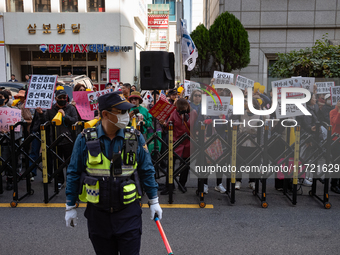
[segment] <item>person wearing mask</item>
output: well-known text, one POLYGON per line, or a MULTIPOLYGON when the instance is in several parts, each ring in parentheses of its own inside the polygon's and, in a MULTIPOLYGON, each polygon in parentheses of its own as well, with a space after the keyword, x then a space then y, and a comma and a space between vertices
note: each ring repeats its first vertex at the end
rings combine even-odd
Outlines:
POLYGON ((142 134, 146 134, 148 128, 153 127, 152 124, 152 116, 148 111, 147 109, 140 105, 143 101, 143 100, 139 92, 132 92, 128 99, 129 102, 135 106, 131 108, 129 114, 131 121, 134 115, 138 116, 137 117, 137 119, 136 119, 138 123, 141 122, 143 123, 143 127, 141 131, 142 134), (140 113, 135 113, 138 111, 140 113))
MULTIPOLYGON (((189 103, 183 98, 181 98, 176 101, 176 111, 173 111, 168 120, 167 125, 172 122, 174 127, 173 134, 173 142, 175 143, 182 135, 186 133, 190 136, 190 127, 193 126, 197 118, 197 112, 194 110, 191 111, 189 103)), ((186 160, 190 155, 190 140, 186 139, 179 146, 174 149, 174 152, 178 154, 182 159, 186 160)), ((190 167, 186 167, 180 174, 179 183, 179 188, 184 194, 188 189, 185 187, 188 177, 190 167)), ((174 158, 174 166, 176 160, 174 158)), ((162 193, 166 194, 166 191, 162 193)))
POLYGON ((332 106, 330 95, 331 94, 326 94, 324 98, 324 104, 322 108, 321 107, 320 116, 320 121, 327 122, 325 123, 330 124, 330 111, 334 109, 334 106, 332 106))
MULTIPOLYGON (((330 124, 332 127, 332 135, 335 133, 340 134, 340 101, 338 101, 334 109, 330 111, 329 115, 330 117, 330 124)), ((337 162, 334 160, 340 156, 340 142, 337 142, 337 143, 332 151, 332 163, 335 164, 340 164, 339 159, 337 162)), ((332 178, 331 181, 331 191, 336 192, 334 193, 340 194, 340 179, 338 178, 332 178)), ((336 135, 333 139, 333 141, 337 139, 336 135)))
POLYGON ((128 100, 129 97, 131 92, 131 85, 128 83, 123 83, 125 84, 121 85, 121 90, 125 98, 128 100))
POLYGON ((137 87, 134 85, 132 85, 131 88, 131 92, 136 91, 137 91, 137 87))
POLYGON ((78 197, 84 202, 88 203, 84 214, 87 219, 88 233, 96 254, 139 254, 141 242, 142 224, 142 212, 139 199, 142 194, 142 187, 148 196, 152 221, 156 215, 160 220, 162 216, 162 210, 158 202, 157 187, 154 167, 144 139, 138 130, 127 127, 129 120, 128 110, 134 106, 127 101, 120 91, 106 93, 98 98, 100 115, 103 121, 94 129, 86 129, 83 133, 78 135, 67 171, 66 204, 66 211, 65 216, 66 226, 76 226, 77 215, 76 202, 78 197), (134 153, 135 157, 128 157, 127 152, 134 153), (131 146, 128 152, 126 146, 131 146), (79 190, 83 191, 79 197, 79 190), (130 160, 125 160, 126 156, 130 160))
MULTIPOLYGON (((5 161, 10 157, 11 153, 10 145, 9 141, 5 140, 6 141, 2 142, 0 147, 1 156, 5 161)), ((6 180, 6 190, 12 190, 13 188, 13 177, 10 169, 8 169, 2 162, 2 167, 5 167, 5 173, 7 177, 6 180)), ((8 93, 4 91, 0 91, 0 109, 3 110, 5 109, 3 108, 9 108, 9 106, 7 106, 7 103, 9 99, 8 93)), ((9 132, 6 130, 1 129, 0 132, 1 133, 3 134, 9 132)))
MULTIPOLYGON (((61 89, 56 91, 55 96, 56 103, 52 105, 52 108, 47 110, 43 116, 43 112, 41 108, 37 108, 36 111, 41 115, 43 122, 50 121, 51 123, 53 119, 59 111, 62 115, 62 122, 60 126, 57 126, 57 130, 56 134, 58 138, 61 134, 65 134, 71 138, 72 126, 74 124, 78 121, 77 111, 72 105, 68 104, 68 98, 67 94, 65 90, 61 89)), ((57 152, 60 158, 64 158, 65 161, 72 153, 73 143, 67 139, 64 138, 57 146, 57 152)), ((61 189, 64 182, 64 174, 63 172, 57 175, 58 188, 61 189)), ((58 167, 62 163, 58 161, 58 167)), ((51 139, 56 139, 56 136, 51 139)))
POLYGON ((18 82, 17 78, 16 80, 14 73, 13 75, 12 73, 11 78, 8 82, 18 82))

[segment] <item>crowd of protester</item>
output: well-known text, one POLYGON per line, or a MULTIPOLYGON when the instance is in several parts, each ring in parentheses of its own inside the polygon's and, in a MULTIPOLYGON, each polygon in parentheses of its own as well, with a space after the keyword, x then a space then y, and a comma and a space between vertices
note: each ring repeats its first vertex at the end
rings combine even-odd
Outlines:
MULTIPOLYGON (((174 132, 173 137, 175 142, 185 134, 197 140, 201 125, 205 126, 204 138, 206 142, 213 134, 218 134, 227 141, 227 124, 213 127, 212 123, 214 119, 234 120, 240 122, 256 119, 276 119, 275 112, 269 116, 256 116, 248 108, 247 95, 245 90, 245 111, 244 115, 233 116, 232 110, 218 116, 207 116, 202 114, 201 109, 203 92, 199 89, 192 90, 190 96, 185 97, 185 90, 180 87, 164 91, 150 91, 157 101, 161 98, 160 94, 164 93, 163 100, 177 108, 165 121, 160 121, 154 118, 149 112, 154 105, 154 100, 145 100, 145 91, 140 91, 136 86, 121 82, 118 84, 107 83, 104 89, 121 90, 122 96, 135 106, 129 111, 130 121, 134 116, 141 127, 141 132, 148 141, 155 134, 166 143, 168 139, 168 126, 171 120, 174 126, 174 132)), ((22 88, 14 97, 18 102, 14 105, 11 91, 7 90, 0 91, 0 108, 14 107, 21 110, 22 120, 26 121, 29 133, 36 134, 40 139, 40 125, 53 119, 58 112, 62 114, 62 124, 57 128, 56 137, 50 137, 52 141, 63 133, 71 138, 72 125, 82 120, 76 108, 75 100, 70 100, 65 90, 61 89, 55 91, 54 103, 51 109, 45 110, 40 108, 32 109, 25 109, 26 88, 22 88)), ((324 125, 332 125, 332 133, 340 133, 340 102, 335 107, 331 105, 330 94, 316 94, 315 90, 310 100, 307 104, 307 109, 313 115, 307 116, 300 116, 296 118, 303 131, 313 136, 313 141, 305 144, 301 147, 300 157, 303 164, 313 160, 313 153, 316 149, 318 144, 326 139, 326 129, 324 125), (317 122, 324 123, 317 132, 317 122)), ((268 94, 253 90, 252 103, 255 109, 270 109, 272 102, 271 93, 268 94)), ((57 155, 64 160, 72 154, 73 142, 64 138, 57 146, 57 155)), ((258 137, 258 128, 239 125, 238 135, 249 134, 254 142, 260 144, 263 140, 263 129, 261 133, 262 137, 258 137)), ((190 157, 190 140, 186 139, 173 151, 185 161, 190 157)), ((251 140, 247 140, 237 149, 240 155, 247 157, 255 152, 257 147, 251 140)), ((153 139, 149 143, 148 148, 153 158, 166 150, 158 139, 153 139), (157 146, 153 143, 156 140, 157 146)), ((179 175, 178 189, 184 193, 187 191, 186 185, 190 169, 187 165, 179 175)), ((31 146, 29 155, 34 161, 38 159, 40 154, 40 140, 34 139, 31 146)), ((1 157, 6 160, 10 155, 10 148, 8 143, 4 142, 1 146, 1 157)), ((217 176, 215 190, 222 193, 226 192, 221 176, 217 176)), ((331 183, 331 191, 340 194, 340 186, 339 179, 332 178, 331 183)), ((270 151, 272 158, 281 154, 285 147, 278 144, 270 151)), ((13 178, 9 170, 3 172, 7 177, 7 190, 13 189, 13 178)), ((56 176, 59 189, 63 187, 65 180, 63 171, 56 176)), ((279 133, 285 135, 283 128, 278 125, 271 127, 270 134, 279 133)), ((311 186, 311 175, 306 174, 300 182, 302 185, 311 186)), ((237 175, 235 189, 240 190, 242 185, 242 176, 237 175)), ((282 178, 277 177, 275 181, 275 189, 282 190, 282 178)), ((228 89, 217 89, 220 96, 232 96, 228 89)), ((255 181, 254 176, 249 176, 248 188, 255 189, 255 181)), ((85 91, 86 87, 82 84, 75 84, 73 91, 85 91)), ((333 158, 340 154, 340 144, 332 149, 333 158)), ((32 182, 37 174, 37 168, 33 168, 30 177, 32 182)), ((204 193, 208 193, 208 179, 204 179, 204 193)), ((251 165, 261 165, 261 158, 257 158, 251 165)), ((164 159, 159 167, 166 169, 168 164, 164 159)), ((160 194, 168 194, 168 188, 166 185, 160 194)), ((243 161, 237 161, 237 168, 241 167, 243 161)), ((227 148, 219 144, 224 153, 227 148)), ((18 168, 23 167, 19 159, 18 168)), ((175 159, 174 166, 180 161, 175 159)), ((0 133, 6 133, 2 129, 0 133)), ((51 164, 48 168, 52 168, 51 164)))

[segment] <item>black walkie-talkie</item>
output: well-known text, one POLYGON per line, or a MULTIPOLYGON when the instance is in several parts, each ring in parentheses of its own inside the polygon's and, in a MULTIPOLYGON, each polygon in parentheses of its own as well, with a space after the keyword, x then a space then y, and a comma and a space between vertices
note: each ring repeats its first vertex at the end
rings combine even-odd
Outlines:
POLYGON ((112 159, 111 162, 111 171, 113 166, 113 171, 114 175, 121 175, 122 173, 122 163, 121 154, 119 153, 113 153, 112 159))

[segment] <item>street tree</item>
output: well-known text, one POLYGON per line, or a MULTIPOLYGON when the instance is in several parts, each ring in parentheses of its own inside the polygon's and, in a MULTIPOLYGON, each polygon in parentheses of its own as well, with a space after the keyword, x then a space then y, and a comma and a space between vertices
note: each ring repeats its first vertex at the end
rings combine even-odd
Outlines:
POLYGON ((190 35, 195 44, 196 47, 198 51, 198 57, 196 60, 196 70, 199 77, 207 76, 206 75, 206 74, 208 70, 208 66, 211 54, 210 51, 210 38, 208 29, 202 24, 201 24, 196 27, 196 28, 190 35))
POLYGON ((285 78, 293 76, 312 77, 323 77, 327 78, 334 77, 340 77, 340 50, 339 46, 331 45, 330 44, 326 33, 321 40, 316 40, 315 45, 310 48, 308 47, 304 49, 296 50, 286 53, 278 53, 278 57, 276 62, 269 68, 269 73, 271 77, 285 78))
POLYGON ((228 72, 246 67, 250 61, 250 45, 247 32, 241 23, 234 15, 227 12, 225 12, 218 16, 212 25, 209 30, 210 40, 210 51, 214 58, 214 62, 216 69, 221 71, 228 72))

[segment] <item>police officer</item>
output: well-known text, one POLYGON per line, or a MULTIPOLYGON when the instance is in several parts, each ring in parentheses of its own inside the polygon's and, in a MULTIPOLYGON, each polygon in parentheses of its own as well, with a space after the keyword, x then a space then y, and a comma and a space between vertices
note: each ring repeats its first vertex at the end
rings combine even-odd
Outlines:
POLYGON ((77 214, 75 204, 78 197, 88 204, 84 214, 88 221, 89 237, 94 247, 96 254, 113 254, 130 255, 139 254, 141 238, 141 229, 142 225, 141 218, 142 211, 139 202, 143 187, 149 199, 152 220, 157 212, 159 218, 162 218, 162 210, 158 202, 157 190, 158 186, 154 178, 155 171, 144 139, 138 130, 126 127, 129 121, 128 110, 135 105, 129 103, 120 91, 116 91, 98 97, 100 115, 102 120, 100 125, 92 129, 85 129, 76 139, 70 163, 67 170, 66 205, 66 212, 65 216, 66 226, 76 226, 77 214))

